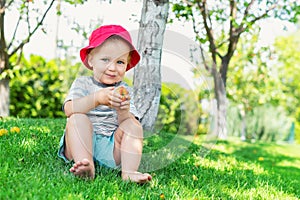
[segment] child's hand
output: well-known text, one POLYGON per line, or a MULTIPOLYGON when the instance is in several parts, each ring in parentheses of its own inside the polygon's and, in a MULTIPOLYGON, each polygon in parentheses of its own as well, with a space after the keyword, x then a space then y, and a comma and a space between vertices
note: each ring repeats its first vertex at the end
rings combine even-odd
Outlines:
POLYGON ((117 112, 125 111, 128 112, 130 107, 130 97, 128 92, 124 86, 121 86, 117 88, 112 87, 104 88, 98 91, 97 94, 97 100, 99 105, 105 105, 113 108, 117 110, 117 112))
POLYGON ((114 90, 114 98, 111 100, 114 100, 112 104, 114 105, 114 108, 118 111, 116 112, 125 111, 129 111, 130 105, 130 98, 129 93, 125 87, 124 86, 120 86, 114 90))

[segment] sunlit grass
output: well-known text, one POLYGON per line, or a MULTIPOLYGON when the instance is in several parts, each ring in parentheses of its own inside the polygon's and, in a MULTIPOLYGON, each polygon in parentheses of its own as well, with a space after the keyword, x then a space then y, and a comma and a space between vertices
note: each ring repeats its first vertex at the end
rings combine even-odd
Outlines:
POLYGON ((226 141, 218 141, 207 154, 201 154, 204 148, 200 141, 191 142, 192 137, 178 137, 172 134, 163 132, 147 138, 145 142, 145 153, 151 153, 162 149, 169 158, 160 157, 159 164, 164 158, 173 161, 161 168, 150 172, 154 178, 150 184, 139 185, 122 181, 118 171, 97 166, 97 175, 95 181, 84 181, 72 176, 69 172, 70 165, 63 162, 57 157, 57 151, 59 140, 65 125, 65 119, 25 119, 7 118, 0 120, 0 130, 7 130, 5 134, 0 136, 0 181, 1 185, 0 194, 0 199, 138 199, 262 199, 300 199, 300 193, 300 153, 300 145, 265 143, 249 143, 241 142, 237 139, 230 139, 226 141), (175 148, 165 146, 174 141, 174 146, 186 150, 179 156, 174 155, 175 148), (18 127, 19 131, 10 131, 18 129, 11 127, 18 127))

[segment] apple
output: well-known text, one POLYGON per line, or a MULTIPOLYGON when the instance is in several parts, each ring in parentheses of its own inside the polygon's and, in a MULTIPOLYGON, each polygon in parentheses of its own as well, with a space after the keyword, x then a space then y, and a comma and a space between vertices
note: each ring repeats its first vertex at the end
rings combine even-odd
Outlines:
POLYGON ((130 94, 129 93, 125 87, 124 86, 120 86, 115 90, 122 96, 121 99, 123 101, 127 100, 126 99, 126 95, 130 94))

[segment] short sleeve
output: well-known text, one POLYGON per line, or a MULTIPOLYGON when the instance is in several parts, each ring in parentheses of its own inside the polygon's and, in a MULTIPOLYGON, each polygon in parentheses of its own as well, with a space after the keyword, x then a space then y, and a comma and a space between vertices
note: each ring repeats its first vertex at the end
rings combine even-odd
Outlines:
POLYGON ((73 82, 71 86, 68 94, 64 101, 62 108, 64 111, 64 107, 65 103, 71 100, 83 97, 88 95, 89 92, 86 86, 88 81, 89 80, 85 77, 77 77, 73 82))

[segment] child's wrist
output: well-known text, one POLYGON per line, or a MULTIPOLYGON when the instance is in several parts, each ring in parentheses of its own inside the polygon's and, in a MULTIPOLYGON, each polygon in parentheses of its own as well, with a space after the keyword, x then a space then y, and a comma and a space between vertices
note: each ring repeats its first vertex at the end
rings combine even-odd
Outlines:
POLYGON ((129 110, 120 110, 122 111, 117 111, 118 118, 119 117, 127 117, 125 118, 130 117, 130 113, 129 110))
POLYGON ((118 119, 119 123, 120 123, 125 120, 129 118, 130 118, 130 112, 128 111, 124 111, 126 112, 123 111, 121 112, 117 112, 118 119))

